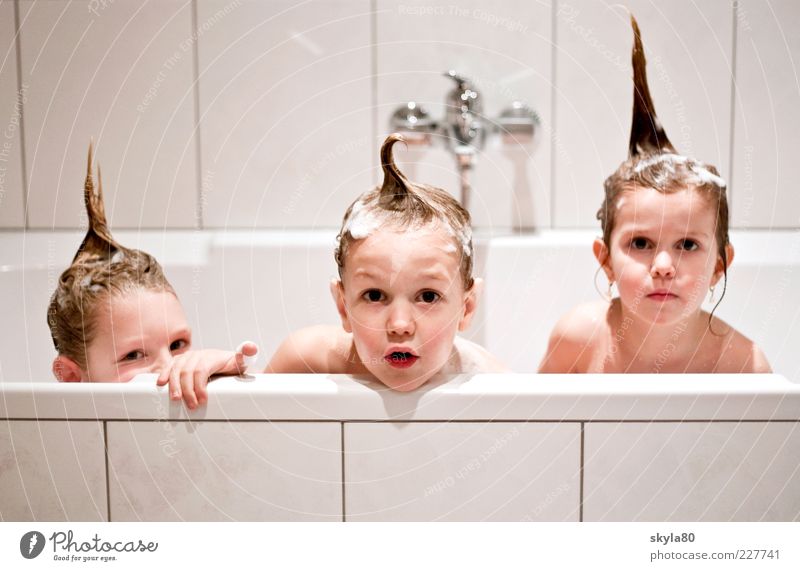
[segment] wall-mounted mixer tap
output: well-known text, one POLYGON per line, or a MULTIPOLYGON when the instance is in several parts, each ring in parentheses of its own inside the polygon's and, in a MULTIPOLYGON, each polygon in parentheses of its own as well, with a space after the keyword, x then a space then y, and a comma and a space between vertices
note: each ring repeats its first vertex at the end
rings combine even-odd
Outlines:
POLYGON ((484 116, 482 98, 473 84, 469 79, 451 70, 443 74, 455 82, 454 88, 447 93, 445 118, 441 121, 433 120, 426 111, 413 101, 395 110, 390 119, 390 129, 404 134, 412 144, 430 145, 439 140, 454 154, 460 177, 462 205, 468 209, 471 190, 469 173, 476 163, 478 152, 483 149, 488 135, 494 133, 503 135, 504 142, 509 143, 513 140, 517 143, 530 141, 539 122, 538 116, 528 106, 516 101, 501 113, 499 119, 491 120, 484 116))

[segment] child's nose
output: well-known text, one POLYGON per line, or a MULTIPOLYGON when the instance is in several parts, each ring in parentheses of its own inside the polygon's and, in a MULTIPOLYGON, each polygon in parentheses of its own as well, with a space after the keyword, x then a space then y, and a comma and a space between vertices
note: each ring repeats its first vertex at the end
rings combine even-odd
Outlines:
POLYGON ((654 258, 651 269, 651 277, 666 277, 670 278, 674 276, 675 271, 673 258, 669 252, 665 251, 659 251, 654 258))
POLYGON ((411 335, 414 331, 414 321, 411 309, 407 303, 400 301, 392 304, 387 325, 388 332, 394 335, 411 335))

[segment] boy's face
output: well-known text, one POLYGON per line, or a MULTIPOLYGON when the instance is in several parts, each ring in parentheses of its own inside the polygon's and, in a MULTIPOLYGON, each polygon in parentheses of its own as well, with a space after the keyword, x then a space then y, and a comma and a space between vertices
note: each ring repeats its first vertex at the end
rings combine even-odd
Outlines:
POLYGON ((140 289, 130 293, 111 297, 97 308, 94 339, 87 349, 87 368, 81 380, 95 382, 128 382, 137 374, 157 372, 170 363, 173 356, 188 351, 191 343, 191 331, 187 323, 182 306, 174 294, 170 292, 145 290, 140 289))
POLYGON ((474 291, 465 292, 460 274, 459 252, 452 237, 444 229, 429 227, 418 229, 382 229, 351 245, 345 262, 342 282, 335 282, 333 291, 345 330, 353 333, 353 341, 359 357, 369 372, 393 390, 410 391, 422 385, 444 366, 451 355, 456 332, 467 327, 475 308, 474 291))
MULTIPOLYGON (((671 323, 685 319, 698 310, 712 285, 716 284, 722 275, 723 267, 715 236, 716 212, 713 204, 693 188, 671 193, 663 193, 651 188, 641 188, 630 192, 625 192, 618 202, 615 225, 610 238, 610 256, 606 258, 604 268, 609 278, 617 282, 621 301, 626 310, 643 317, 652 323, 671 323)), ((727 258, 732 259, 732 248, 727 258)))

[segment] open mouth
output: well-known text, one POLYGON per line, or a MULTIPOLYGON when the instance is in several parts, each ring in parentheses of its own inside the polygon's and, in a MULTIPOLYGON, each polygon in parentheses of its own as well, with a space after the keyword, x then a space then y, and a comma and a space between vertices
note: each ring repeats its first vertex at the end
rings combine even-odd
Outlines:
POLYGON ((394 351, 385 356, 385 360, 392 366, 396 368, 407 368, 412 366, 419 358, 419 357, 410 352, 394 351))

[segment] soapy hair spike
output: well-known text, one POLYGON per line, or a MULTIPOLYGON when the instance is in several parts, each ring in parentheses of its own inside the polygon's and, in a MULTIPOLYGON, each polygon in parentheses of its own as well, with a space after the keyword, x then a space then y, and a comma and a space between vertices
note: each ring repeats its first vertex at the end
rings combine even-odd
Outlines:
POLYGON ((402 211, 410 208, 421 207, 425 210, 426 205, 420 200, 411 183, 399 169, 394 161, 393 150, 394 145, 399 142, 406 144, 405 138, 397 133, 392 133, 385 140, 381 147, 380 154, 382 168, 384 177, 380 190, 379 202, 381 207, 389 210, 402 211), (413 205, 408 204, 408 200, 415 201, 413 205))
POLYGON ((117 250, 125 250, 112 236, 108 227, 104 206, 104 202, 100 169, 98 165, 98 185, 97 192, 95 192, 92 170, 93 154, 93 142, 90 140, 87 163, 87 171, 84 188, 84 200, 88 217, 88 228, 87 233, 73 259, 73 264, 90 259, 111 257, 117 250))
POLYGON ((634 90, 633 113, 629 149, 629 157, 656 153, 677 152, 667 136, 656 114, 654 106, 649 89, 646 72, 646 60, 638 23, 634 16, 630 14, 631 23, 634 35, 634 43, 632 51, 632 61, 634 90))

